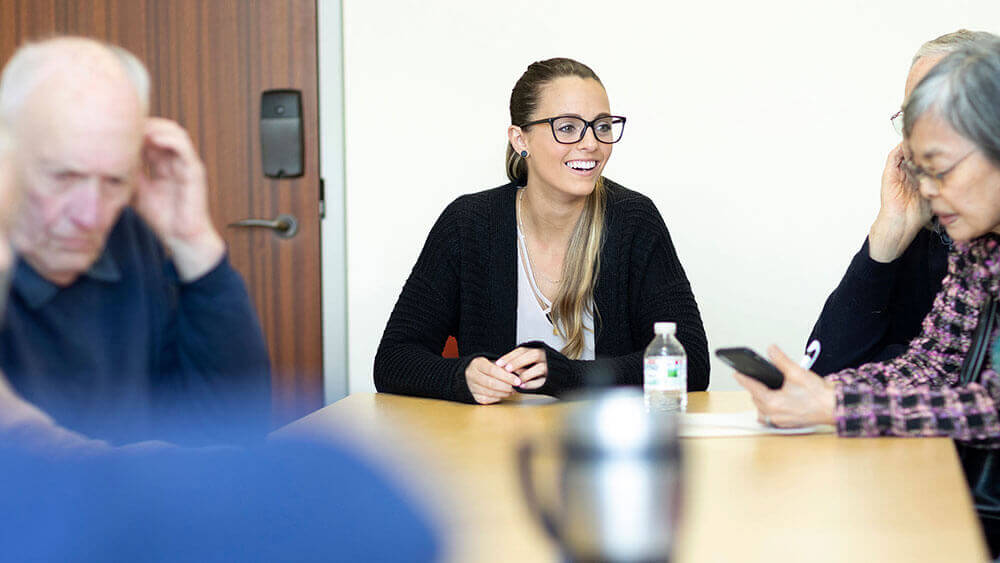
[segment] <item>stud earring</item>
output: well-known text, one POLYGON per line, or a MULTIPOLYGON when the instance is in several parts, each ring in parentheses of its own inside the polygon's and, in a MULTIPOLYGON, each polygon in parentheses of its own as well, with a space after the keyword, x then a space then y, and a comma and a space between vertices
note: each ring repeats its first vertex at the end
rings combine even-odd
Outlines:
POLYGON ((526 150, 522 150, 519 155, 523 158, 527 158, 528 157, 528 153, 526 150))

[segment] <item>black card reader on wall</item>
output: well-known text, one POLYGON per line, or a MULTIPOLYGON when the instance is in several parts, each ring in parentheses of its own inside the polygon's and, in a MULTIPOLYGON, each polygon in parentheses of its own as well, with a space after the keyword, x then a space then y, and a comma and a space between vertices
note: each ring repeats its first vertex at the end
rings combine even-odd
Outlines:
POLYGON ((297 90, 282 89, 263 91, 261 101, 260 138, 261 138, 263 170, 266 176, 274 178, 298 177, 303 175, 303 134, 301 93, 297 90))

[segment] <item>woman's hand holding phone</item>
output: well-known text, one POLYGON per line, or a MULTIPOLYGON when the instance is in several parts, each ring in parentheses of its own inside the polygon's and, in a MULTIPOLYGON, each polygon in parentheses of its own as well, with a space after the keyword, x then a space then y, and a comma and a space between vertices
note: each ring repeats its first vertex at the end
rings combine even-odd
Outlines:
POLYGON ((784 375, 784 382, 780 389, 772 390, 762 383, 738 372, 733 373, 736 381, 749 392, 758 411, 759 420, 777 427, 790 428, 826 424, 835 424, 834 411, 836 404, 835 383, 824 379, 815 373, 805 369, 789 358, 775 345, 768 347, 768 355, 772 363, 784 375))

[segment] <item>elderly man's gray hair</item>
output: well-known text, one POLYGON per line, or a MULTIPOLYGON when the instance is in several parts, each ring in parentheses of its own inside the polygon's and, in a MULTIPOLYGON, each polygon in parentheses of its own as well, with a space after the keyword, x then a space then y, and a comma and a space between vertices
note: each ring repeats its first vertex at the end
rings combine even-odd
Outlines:
POLYGON ((120 47, 85 38, 57 37, 36 42, 29 42, 19 48, 7 63, 0 78, 0 118, 12 123, 22 105, 32 93, 37 85, 60 67, 56 55, 64 55, 66 45, 75 43, 79 48, 96 47, 104 49, 119 63, 124 74, 135 89, 144 112, 149 112, 150 80, 148 71, 142 62, 130 52, 120 47))
POLYGON ((978 42, 1000 39, 998 36, 988 32, 980 31, 972 31, 964 29, 959 30, 946 34, 924 43, 918 50, 913 58, 911 65, 915 64, 921 58, 928 56, 940 56, 947 55, 960 49, 978 42))
POLYGON ((975 144, 996 166, 1000 167, 1000 38, 987 41, 982 41, 960 48, 939 62, 915 88, 904 107, 904 135, 909 138, 916 122, 925 114, 933 113, 950 125, 955 131, 975 144))

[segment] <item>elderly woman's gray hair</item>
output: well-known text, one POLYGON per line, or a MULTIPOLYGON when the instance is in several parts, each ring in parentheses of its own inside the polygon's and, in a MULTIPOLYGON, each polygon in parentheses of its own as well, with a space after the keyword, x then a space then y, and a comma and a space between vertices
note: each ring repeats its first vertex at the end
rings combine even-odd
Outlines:
POLYGON ((965 46, 949 55, 936 65, 914 89, 904 107, 904 136, 909 137, 916 122, 924 115, 930 113, 938 116, 962 136, 974 143, 996 166, 1000 167, 1000 40, 994 39, 965 46))

